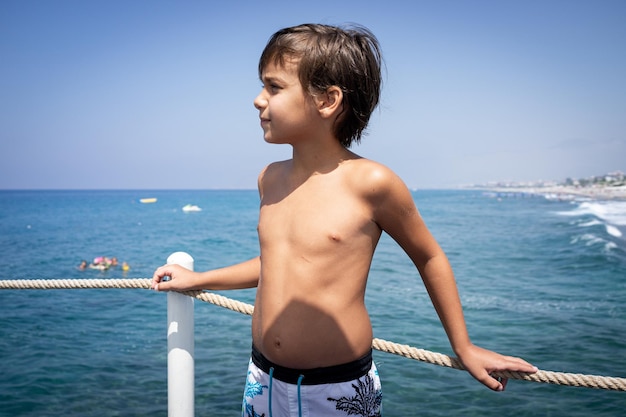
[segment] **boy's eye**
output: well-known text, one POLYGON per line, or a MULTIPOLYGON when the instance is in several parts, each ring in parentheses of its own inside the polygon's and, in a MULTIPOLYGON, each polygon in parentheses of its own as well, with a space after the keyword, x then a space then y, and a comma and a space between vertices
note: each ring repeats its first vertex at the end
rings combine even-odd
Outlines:
POLYGON ((271 82, 267 83, 262 83, 262 88, 267 90, 268 92, 272 93, 276 93, 283 88, 279 85, 279 84, 271 82))

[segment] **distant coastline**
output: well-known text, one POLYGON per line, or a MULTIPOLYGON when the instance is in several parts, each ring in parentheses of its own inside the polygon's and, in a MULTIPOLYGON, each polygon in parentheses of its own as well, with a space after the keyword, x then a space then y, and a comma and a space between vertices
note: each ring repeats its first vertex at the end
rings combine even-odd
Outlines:
POLYGON ((622 200, 626 201, 626 186, 583 186, 553 185, 551 186, 474 186, 470 188, 500 193, 540 195, 550 199, 566 200, 577 199, 610 200, 622 200))
POLYGON ((540 195, 550 199, 566 200, 577 199, 610 200, 626 200, 626 175, 620 171, 616 171, 603 175, 577 180, 569 178, 564 183, 550 182, 521 183, 515 182, 504 182, 490 183, 482 185, 473 185, 467 188, 479 189, 497 193, 516 194, 540 195))

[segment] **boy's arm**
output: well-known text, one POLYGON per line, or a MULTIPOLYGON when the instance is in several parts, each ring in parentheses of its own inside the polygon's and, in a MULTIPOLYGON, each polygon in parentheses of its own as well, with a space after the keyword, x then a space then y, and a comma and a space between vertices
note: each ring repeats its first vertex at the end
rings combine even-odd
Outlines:
POLYGON ((467 331, 457 287, 447 258, 442 251, 439 255, 427 260, 425 264, 417 265, 427 290, 452 346, 455 353, 465 368, 472 376, 492 390, 501 391, 506 387, 507 379, 497 380, 491 376, 491 372, 504 371, 524 372, 533 373, 538 369, 522 359, 498 354, 475 345, 471 342, 467 331))
POLYGON ((177 265, 170 264, 159 267, 154 273, 152 280, 152 289, 159 291, 181 291, 205 289, 216 290, 239 289, 256 287, 260 276, 260 257, 256 257, 247 261, 230 266, 204 272, 194 272, 177 265), (163 277, 169 277, 169 280, 164 281, 163 277))
POLYGON ((507 380, 499 381, 490 376, 490 372, 499 371, 537 372, 537 369, 522 359, 504 356, 481 348, 472 344, 468 335, 456 284, 452 270, 446 256, 426 226, 418 212, 410 192, 398 176, 386 169, 381 169, 375 180, 374 215, 376 223, 401 246, 417 267, 455 353, 468 372, 483 384, 494 390, 502 391, 507 380))

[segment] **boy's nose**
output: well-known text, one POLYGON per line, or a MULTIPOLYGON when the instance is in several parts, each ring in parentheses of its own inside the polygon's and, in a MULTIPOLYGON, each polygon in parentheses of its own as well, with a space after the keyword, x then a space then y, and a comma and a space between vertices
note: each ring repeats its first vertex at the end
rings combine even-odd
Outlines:
POLYGON ((263 89, 254 100, 253 103, 256 109, 260 110, 266 106, 266 99, 264 98, 263 89))

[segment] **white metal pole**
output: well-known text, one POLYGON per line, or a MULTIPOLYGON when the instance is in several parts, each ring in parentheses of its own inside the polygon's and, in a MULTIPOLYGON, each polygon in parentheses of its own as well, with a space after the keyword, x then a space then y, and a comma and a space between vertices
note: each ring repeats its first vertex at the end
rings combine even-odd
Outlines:
MULTIPOLYGON (((194 307, 193 298, 176 292, 167 292, 168 315, 168 417, 193 417, 195 408, 194 397, 194 307)), ((194 261, 190 255, 184 252, 175 252, 168 257, 167 263, 180 265, 193 271, 194 261)))

